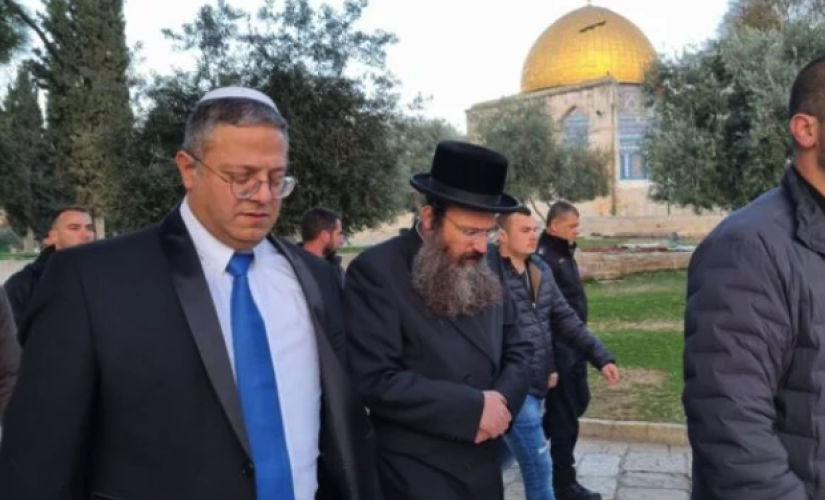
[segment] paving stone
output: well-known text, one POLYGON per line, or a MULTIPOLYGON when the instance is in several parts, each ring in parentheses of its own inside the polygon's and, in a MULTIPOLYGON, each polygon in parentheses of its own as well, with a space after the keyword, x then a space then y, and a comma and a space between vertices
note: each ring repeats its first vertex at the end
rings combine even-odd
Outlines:
POLYGON ((586 441, 581 441, 577 444, 576 451, 582 453, 583 455, 591 453, 612 454, 622 455, 627 451, 630 444, 626 442, 619 442, 600 440, 590 440, 586 441))
MULTIPOLYGON (((658 445, 587 439, 580 442, 576 450, 578 476, 581 483, 586 487, 602 494, 604 500, 689 500, 690 480, 690 449, 682 446, 658 445)), ((505 500, 525 500, 521 476, 516 466, 504 472, 505 490, 505 500)))
POLYGON ((517 467, 513 467, 506 470, 503 475, 503 481, 506 489, 512 484, 516 482, 521 482, 521 475, 520 471, 517 467))
POLYGON ((603 497, 603 500, 614 500, 615 498, 617 487, 617 479, 614 477, 582 476, 578 478, 580 483, 583 486, 593 491, 601 493, 603 497))
POLYGON ((619 478, 619 483, 621 487, 637 488, 681 489, 687 491, 690 485, 687 475, 683 474, 670 474, 654 472, 625 472, 619 478))
POLYGON ((615 454, 593 453, 585 454, 577 469, 579 476, 617 477, 619 473, 619 468, 621 460, 621 456, 615 454))
POLYGON ((670 446, 661 444, 639 443, 631 443, 629 446, 629 452, 648 453, 670 453, 670 446))
POLYGON ((687 459, 686 455, 679 453, 674 454, 668 453, 646 453, 628 452, 622 465, 624 471, 633 472, 654 472, 680 474, 687 474, 688 470, 687 459))
POLYGON ((505 489, 505 500, 525 500, 526 497, 524 492, 523 485, 521 481, 517 481, 505 489))
POLYGON ((689 495, 686 491, 678 490, 656 489, 619 488, 618 492, 616 496, 616 500, 691 500, 689 495))

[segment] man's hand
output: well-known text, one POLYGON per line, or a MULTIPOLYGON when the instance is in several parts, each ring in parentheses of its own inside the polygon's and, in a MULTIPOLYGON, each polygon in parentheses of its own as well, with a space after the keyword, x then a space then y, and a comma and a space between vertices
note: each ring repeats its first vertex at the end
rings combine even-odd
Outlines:
POLYGON ((512 418, 507 406, 507 402, 503 395, 495 391, 484 391, 484 406, 479 431, 475 442, 479 443, 487 439, 493 439, 498 437, 506 431, 512 418))
POLYGON ((601 370, 602 375, 612 389, 616 387, 620 377, 618 368, 613 362, 604 366, 601 370))
POLYGON ((475 440, 475 444, 479 444, 491 438, 490 437, 485 431, 481 430, 480 429, 477 433, 476 439, 475 440))
POLYGON ((557 373, 553 372, 555 373, 551 373, 548 382, 548 388, 551 389, 555 388, 557 386, 559 377, 557 373))

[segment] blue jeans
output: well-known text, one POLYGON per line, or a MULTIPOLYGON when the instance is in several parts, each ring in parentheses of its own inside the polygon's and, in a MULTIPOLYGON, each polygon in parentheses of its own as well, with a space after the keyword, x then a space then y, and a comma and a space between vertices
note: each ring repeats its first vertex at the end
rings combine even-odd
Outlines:
POLYGON ((511 465, 514 458, 518 462, 523 480, 526 500, 555 500, 552 484, 552 463, 549 451, 549 443, 546 439, 542 427, 542 418, 543 400, 530 395, 528 395, 520 412, 517 416, 509 432, 504 435, 504 445, 501 449, 500 462, 503 470, 511 465))

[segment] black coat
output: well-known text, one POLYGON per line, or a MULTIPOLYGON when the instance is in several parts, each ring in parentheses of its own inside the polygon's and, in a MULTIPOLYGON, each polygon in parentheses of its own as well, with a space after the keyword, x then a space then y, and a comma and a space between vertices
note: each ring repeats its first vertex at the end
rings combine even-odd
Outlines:
POLYGON ((3 286, 8 297, 18 331, 20 331, 28 306, 34 294, 34 292, 47 265, 52 256, 56 251, 54 246, 48 246, 40 253, 36 259, 14 274, 7 279, 3 286))
POLYGON ((556 372, 553 344, 555 339, 569 346, 591 362, 598 369, 616 361, 600 341, 589 332, 576 313, 567 303, 559 290, 550 268, 537 256, 531 255, 527 269, 532 285, 532 290, 528 290, 526 281, 519 275, 508 259, 501 256, 497 247, 491 246, 488 250, 488 263, 498 273, 503 285, 516 305, 518 313, 518 323, 524 335, 532 341, 534 349, 530 365, 531 394, 539 398, 544 398, 547 393, 550 374, 556 372))
POLYGON ((12 311, 5 293, 4 289, 0 287, 0 422, 2 422, 4 411, 12 392, 16 380, 19 363, 20 353, 20 348, 18 344, 16 326, 14 320, 12 311))
MULTIPOLYGON (((576 246, 563 239, 555 237, 543 232, 540 238, 536 253, 550 266, 559 289, 567 302, 585 325, 588 320, 588 303, 586 293, 575 257, 576 246)), ((584 360, 581 352, 577 353, 573 347, 558 339, 554 343, 557 367, 562 372, 568 371, 584 360)))
MULTIPOLYGON (((255 500, 254 475, 237 391, 215 308, 193 243, 177 209, 158 225, 121 237, 57 252, 43 277, 22 334, 27 339, 17 386, 6 413, 0 456, 0 486, 3 500, 76 500, 97 499, 140 500, 255 500)), ((327 264, 303 258, 297 248, 273 239, 273 243, 291 263, 304 290, 316 333, 322 389, 318 499, 372 499, 373 469, 365 412, 333 348, 343 331, 335 281, 327 264)))
POLYGON ((497 390, 507 398, 511 415, 516 416, 528 392, 528 362, 532 345, 518 330, 512 302, 496 306, 473 317, 444 320, 432 316, 411 282, 412 262, 422 242, 416 230, 367 249, 349 265, 345 282, 344 301, 350 365, 359 389, 369 409, 375 430, 379 479, 386 499, 398 500, 503 500, 503 488, 499 457, 500 438, 475 445, 484 403, 482 391, 497 390))
POLYGON ((693 456, 693 498, 697 500, 805 500, 825 498, 825 367, 825 214, 801 177, 790 167, 785 174, 780 187, 767 193, 723 221, 698 247, 689 264, 685 330, 685 382, 683 398, 693 456))

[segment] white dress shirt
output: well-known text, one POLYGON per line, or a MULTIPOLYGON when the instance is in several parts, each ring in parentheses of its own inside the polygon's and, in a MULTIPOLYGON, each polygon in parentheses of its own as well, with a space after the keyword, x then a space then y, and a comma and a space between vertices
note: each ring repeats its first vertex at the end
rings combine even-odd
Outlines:
MULTIPOLYGON (((264 321, 277 380, 278 392, 294 484, 295 500, 314 500, 317 488, 317 468, 321 397, 319 364, 314 330, 303 291, 289 262, 269 241, 264 240, 253 249, 254 257, 248 273, 251 292, 264 321)), ((218 240, 197 220, 186 199, 181 205, 181 215, 196 248, 217 313, 234 375, 235 369, 231 324, 231 292, 233 279, 226 268, 235 251, 218 240)))

